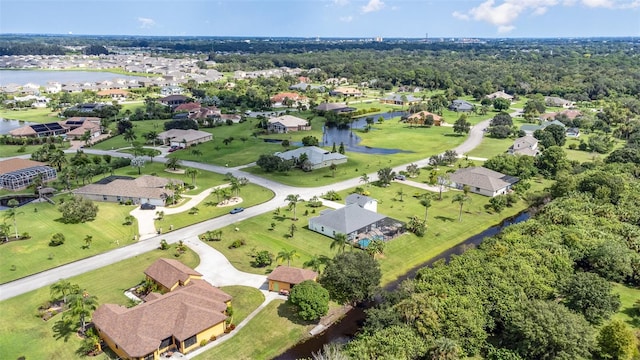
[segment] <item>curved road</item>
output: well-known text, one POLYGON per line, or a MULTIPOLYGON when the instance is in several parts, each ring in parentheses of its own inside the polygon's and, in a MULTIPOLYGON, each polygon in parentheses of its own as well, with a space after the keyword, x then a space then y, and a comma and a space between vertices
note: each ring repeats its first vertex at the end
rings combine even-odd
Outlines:
MULTIPOLYGON (((272 190, 275 194, 274 198, 267 202, 248 208, 244 212, 233 215, 226 215, 157 236, 126 246, 45 271, 0 285, 0 301, 52 284, 61 279, 67 278, 100 268, 122 260, 130 258, 158 248, 160 240, 164 239, 169 243, 173 243, 196 236, 209 230, 221 228, 264 213, 286 204, 285 199, 288 194, 298 194, 304 199, 308 199, 316 195, 318 196, 330 190, 338 191, 358 186, 360 182, 359 178, 350 179, 329 185, 311 188, 302 188, 286 185, 248 173, 244 172, 239 168, 232 168, 188 161, 182 161, 183 165, 222 174, 230 173, 238 177, 246 177, 253 183, 272 190)), ((490 120, 485 120, 472 127, 468 137, 462 144, 453 149, 460 155, 469 152, 481 143, 484 131, 488 127, 490 120)), ((108 151, 84 149, 85 153, 101 155, 106 154, 118 157, 132 157, 131 155, 114 151, 108 151)), ((428 166, 429 158, 413 162, 420 167, 428 166)), ((406 169, 407 164, 392 168, 396 172, 406 169)), ((371 182, 378 179, 377 173, 368 174, 371 182)), ((167 158, 153 157, 158 162, 166 162, 167 158)), ((23 158, 30 155, 22 155, 23 158)))

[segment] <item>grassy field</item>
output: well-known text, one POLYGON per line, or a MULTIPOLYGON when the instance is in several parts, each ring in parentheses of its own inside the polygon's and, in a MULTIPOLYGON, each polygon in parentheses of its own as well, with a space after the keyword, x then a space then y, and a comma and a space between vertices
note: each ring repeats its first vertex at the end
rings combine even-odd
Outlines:
MULTIPOLYGON (((98 217, 94 221, 78 224, 67 224, 60 222, 61 215, 56 206, 46 203, 29 204, 19 208, 20 212, 16 218, 19 233, 28 232, 31 238, 27 240, 14 241, 1 245, 0 260, 2 267, 0 274, 0 283, 4 283, 15 279, 62 265, 77 260, 133 243, 133 235, 138 233, 137 222, 130 225, 122 225, 124 219, 133 208, 132 206, 123 206, 111 203, 96 203, 99 207, 98 217), (65 235, 66 241, 63 245, 52 247, 48 245, 52 235, 59 232, 65 235), (94 237, 89 249, 85 248, 84 238, 88 235, 94 237)), ((57 202, 61 197, 55 197, 57 202)))
POLYGON ((305 204, 299 203, 297 207, 297 213, 298 221, 291 221, 292 213, 284 208, 280 208, 280 214, 272 213, 266 213, 220 229, 223 233, 221 241, 210 241, 206 243, 224 254, 234 267, 242 271, 260 274, 267 274, 278 265, 275 256, 284 249, 289 250, 295 250, 299 256, 291 261, 291 266, 301 267, 304 262, 310 259, 315 255, 324 255, 332 257, 337 252, 330 249, 331 239, 320 234, 307 230, 308 219, 318 214, 322 208, 316 209, 315 215, 310 208, 306 208, 305 204), (251 252, 266 250, 274 254, 274 260, 271 266, 264 268, 256 268, 251 266, 251 252), (243 240, 245 245, 239 248, 233 249, 228 248, 235 240, 243 240), (294 232, 294 238, 290 237, 290 226, 294 222, 298 230, 294 232), (271 223, 276 223, 275 228, 271 230, 271 223), (309 214, 305 215, 307 209, 309 210, 309 214), (235 231, 236 227, 240 231, 235 231))
POLYGON ((264 301, 264 296, 262 292, 255 288, 244 286, 227 286, 220 289, 233 297, 232 304, 234 311, 232 323, 238 324, 242 321, 264 301))
POLYGON ((57 117, 57 112, 52 112, 51 109, 45 108, 37 109, 33 109, 28 109, 19 110, 5 109, 0 109, 0 118, 25 121, 28 122, 43 123, 54 122, 59 120, 57 117))
POLYGON ((473 157, 490 158, 502 153, 505 153, 509 147, 513 144, 514 140, 509 138, 510 139, 497 139, 485 136, 482 141, 480 145, 466 155, 473 157))
MULTIPOLYGON (((30 145, 24 146, 24 151, 21 151, 23 146, 19 145, 0 145, 0 158, 18 156, 32 153, 43 146, 41 145, 30 145)), ((69 146, 69 142, 64 142, 62 146, 63 150, 69 146)), ((59 148, 61 146, 55 145, 59 148)))
MULTIPOLYGON (((146 140, 143 135, 151 131, 155 131, 158 133, 164 131, 163 124, 168 120, 146 120, 144 121, 137 121, 133 122, 133 130, 137 137, 135 141, 145 145, 146 140)), ((125 147, 130 147, 131 143, 125 141, 123 135, 116 135, 107 140, 101 142, 92 146, 91 149, 106 150, 118 149, 125 147)), ((116 132, 116 125, 111 123, 111 129, 115 135, 116 132)))
POLYGON ((634 303, 640 299, 640 288, 635 288, 614 283, 614 292, 620 294, 621 306, 618 312, 612 316, 612 319, 617 319, 625 322, 636 329, 640 329, 640 310, 634 307, 634 303))
POLYGON ((230 340, 195 358, 198 359, 220 359, 229 358, 231 353, 234 359, 269 359, 281 353, 304 337, 308 335, 308 331, 315 325, 298 321, 291 306, 281 300, 275 300, 270 303, 249 323, 230 340))
MULTIPOLYGON (((62 317, 58 315, 46 322, 37 316, 37 309, 41 304, 50 299, 49 287, 44 287, 39 289, 2 302, 0 304, 0 316, 3 320, 0 324, 0 347, 3 359, 15 359, 23 355, 28 359, 79 359, 75 352, 80 345, 80 339, 72 333, 67 340, 55 340, 54 324, 62 317)), ((144 280, 143 270, 157 259, 163 257, 174 258, 172 250, 163 251, 156 250, 114 264, 109 266, 68 279, 72 283, 77 284, 91 294, 97 296, 99 304, 110 303, 126 305, 129 301, 123 294, 124 290, 134 286, 144 280)), ((178 259, 190 267, 196 267, 199 262, 197 255, 189 250, 178 259)), ((96 359, 107 359, 106 355, 99 355, 96 359)), ((247 301, 252 306, 256 301, 247 301)), ((245 301, 239 300, 241 305, 245 301)), ((237 311, 242 312, 238 307, 237 311)), ((241 310, 245 312, 251 310, 241 310)))
MULTIPOLYGON (((407 233, 387 243, 384 255, 379 259, 383 275, 383 284, 394 280, 415 266, 460 243, 469 237, 499 222, 506 217, 514 215, 528 207, 523 200, 511 208, 507 208, 500 214, 491 213, 484 209, 484 205, 488 203, 489 198, 483 196, 472 194, 472 201, 463 208, 462 222, 458 222, 459 205, 451 202, 452 192, 444 193, 443 201, 433 201, 429 210, 428 231, 424 238, 407 233)), ((280 214, 264 214, 224 228, 221 242, 212 241, 207 243, 226 256, 235 267, 243 271, 264 274, 270 272, 277 264, 267 268, 255 268, 251 266, 251 254, 255 251, 267 250, 276 256, 282 249, 295 250, 300 257, 292 261, 291 266, 300 266, 315 255, 335 256, 337 250, 330 250, 332 239, 307 229, 308 219, 318 213, 305 215, 305 206, 298 205, 297 212, 299 219, 296 223, 297 229, 292 239, 288 236, 292 215, 289 210, 281 209, 280 214), (236 249, 229 249, 229 245, 236 240, 244 240, 246 245, 236 249), (274 230, 269 230, 272 222, 277 224, 274 230), (236 226, 240 231, 235 231, 236 226)), ((410 216, 424 217, 424 209, 412 195, 427 192, 395 181, 389 188, 369 187, 371 197, 378 199, 378 212, 406 222, 410 216), (403 198, 400 202, 399 191, 403 192, 403 198)), ((546 183, 532 182, 532 191, 541 189, 546 183)), ((345 191, 340 193, 344 199, 349 192, 345 191)), ((416 181, 427 180, 425 175, 416 181)))
POLYGON ((249 184, 241 188, 240 196, 244 201, 236 206, 227 206, 221 207, 205 205, 209 202, 218 203, 217 195, 211 194, 196 207, 199 211, 195 214, 189 214, 189 212, 183 212, 171 215, 167 215, 161 220, 156 220, 155 225, 157 229, 162 228, 164 233, 172 225, 174 230, 181 228, 216 217, 227 214, 233 207, 250 207, 267 201, 274 197, 274 193, 270 190, 254 184, 249 184))

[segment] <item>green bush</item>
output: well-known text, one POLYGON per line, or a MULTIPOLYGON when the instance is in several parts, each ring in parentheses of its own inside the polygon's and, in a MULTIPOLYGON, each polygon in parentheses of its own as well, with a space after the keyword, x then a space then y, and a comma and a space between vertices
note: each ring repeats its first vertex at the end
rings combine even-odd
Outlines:
POLYGON ((246 245, 246 242, 242 239, 236 239, 238 240, 234 240, 228 247, 229 249, 233 249, 238 248, 244 245, 246 245))
POLYGON ((58 246, 64 244, 65 240, 65 238, 64 234, 60 233, 57 233, 53 235, 49 243, 49 246, 58 246))

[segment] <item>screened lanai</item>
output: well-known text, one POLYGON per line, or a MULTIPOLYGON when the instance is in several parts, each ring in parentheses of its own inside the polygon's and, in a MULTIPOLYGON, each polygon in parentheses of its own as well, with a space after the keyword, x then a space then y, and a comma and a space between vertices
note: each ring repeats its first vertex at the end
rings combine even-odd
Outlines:
POLYGON ((56 179, 57 175, 56 171, 54 168, 47 166, 36 166, 17 170, 0 175, 0 188, 4 188, 10 190, 21 190, 31 185, 36 177, 40 176, 41 180, 45 183, 56 179))

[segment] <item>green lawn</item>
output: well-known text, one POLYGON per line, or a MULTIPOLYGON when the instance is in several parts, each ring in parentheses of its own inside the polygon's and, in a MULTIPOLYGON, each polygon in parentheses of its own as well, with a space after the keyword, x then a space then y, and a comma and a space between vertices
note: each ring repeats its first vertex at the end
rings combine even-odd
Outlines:
POLYGON ((264 301, 264 296, 261 291, 255 288, 244 286, 227 286, 220 289, 233 297, 232 303, 232 307, 234 311, 233 320, 232 320, 234 324, 238 324, 242 321, 264 301))
POLYGON ((260 215, 226 227, 222 228, 223 233, 221 241, 210 241, 206 243, 224 254, 234 267, 242 271, 260 274, 267 274, 279 264, 274 258, 282 249, 295 250, 299 256, 291 261, 291 266, 301 267, 303 263, 315 255, 333 256, 337 252, 330 249, 331 239, 320 234, 307 230, 308 219, 318 214, 322 208, 317 208, 315 214, 302 203, 298 203, 297 208, 297 214, 298 220, 294 222, 297 228, 293 238, 289 237, 292 213, 281 207, 279 216, 274 212, 260 215), (265 268, 256 268, 251 266, 251 252, 266 250, 274 255, 273 265, 265 268), (235 249, 230 249, 229 245, 237 240, 244 240, 245 245, 235 249), (271 223, 276 223, 275 229, 271 230, 271 223), (304 215, 307 209, 309 210, 309 215, 304 215))
MULTIPOLYGON (((32 153, 38 149, 42 147, 42 145, 30 145, 24 146, 24 151, 21 151, 23 146, 19 145, 8 145, 4 144, 0 146, 0 158, 18 156, 32 153)), ((64 142, 62 148, 64 151, 68 146, 68 142, 64 142)), ((55 145, 59 148, 59 145, 55 145)))
MULTIPOLYGON (((107 251, 133 243, 133 235, 138 233, 137 222, 129 226, 123 225, 124 219, 133 208, 132 206, 123 206, 111 203, 95 203, 100 207, 96 220, 80 224, 65 224, 59 221, 61 215, 56 206, 47 203, 29 204, 19 208, 20 213, 17 217, 18 233, 28 232, 31 238, 27 240, 13 241, 1 245, 0 260, 2 267, 0 274, 0 283, 4 283, 9 281, 107 251), (52 235, 59 232, 65 235, 66 241, 63 245, 52 247, 48 245, 52 235), (93 240, 89 249, 83 248, 85 235, 93 236, 93 240)), ((56 202, 60 202, 60 197, 55 197, 56 202)))
MULTIPOLYGON (((230 210, 236 206, 222 207, 218 207, 213 205, 205 205, 209 202, 218 203, 216 194, 211 194, 198 205, 196 206, 199 211, 195 214, 191 214, 187 211, 176 214, 164 216, 163 220, 156 220, 155 224, 157 228, 162 228, 164 233, 172 224, 174 230, 181 228, 216 217, 223 215, 228 214, 230 210)), ((254 184, 249 184, 241 188, 240 196, 244 201, 236 207, 250 207, 267 201, 274 197, 274 193, 270 190, 254 184)))
POLYGON ((20 120, 28 122, 43 123, 54 122, 59 120, 57 117, 57 113, 52 112, 51 109, 45 108, 37 109, 33 109, 28 109, 18 110, 4 109, 0 109, 0 118, 16 120, 20 120))
MULTIPOLYGON (((2 358, 13 359, 24 356, 28 359, 79 359, 75 352, 80 345, 80 339, 72 333, 67 340, 55 340, 53 326, 62 316, 58 315, 46 322, 37 316, 37 309, 41 304, 50 299, 49 286, 0 302, 0 316, 3 320, 0 324, 0 349, 2 349, 2 358)), ((163 251, 155 250, 69 279, 67 280, 78 285, 89 293, 97 296, 100 304, 111 303, 126 305, 129 301, 123 294, 124 290, 134 286, 144 280, 143 270, 157 259, 163 257, 174 258, 172 250, 163 251)), ((198 265, 199 260, 196 254, 189 250, 177 259, 193 268, 198 265)), ((95 359, 107 359, 106 355, 100 355, 95 359)))
MULTIPOLYGON (((133 122, 133 130, 137 137, 135 141, 145 145, 146 140, 143 135, 151 131, 155 131, 159 133, 164 131, 163 124, 168 120, 146 120, 144 121, 137 121, 133 122)), ((123 135, 116 135, 91 147, 92 149, 107 150, 117 149, 125 147, 130 147, 131 143, 125 141, 123 135)), ((117 132, 115 123, 111 123, 111 128, 113 135, 117 132)))
POLYGON ((625 322, 636 329, 640 329, 640 314, 638 309, 634 307, 634 303, 640 299, 640 288, 634 288, 620 284, 614 283, 614 292, 620 294, 621 306, 618 312, 612 316, 612 319, 617 319, 625 322))
POLYGON ((511 145, 513 144, 514 140, 510 138, 506 139, 497 139, 485 136, 482 141, 480 145, 470 152, 465 154, 472 157, 491 158, 495 156, 506 152, 511 145))
POLYGON ((299 321, 290 305, 281 300, 275 300, 270 303, 250 322, 231 339, 199 356, 195 359, 220 359, 229 358, 231 353, 234 359, 270 359, 280 354, 303 338, 308 336, 308 332, 314 325, 299 321))

